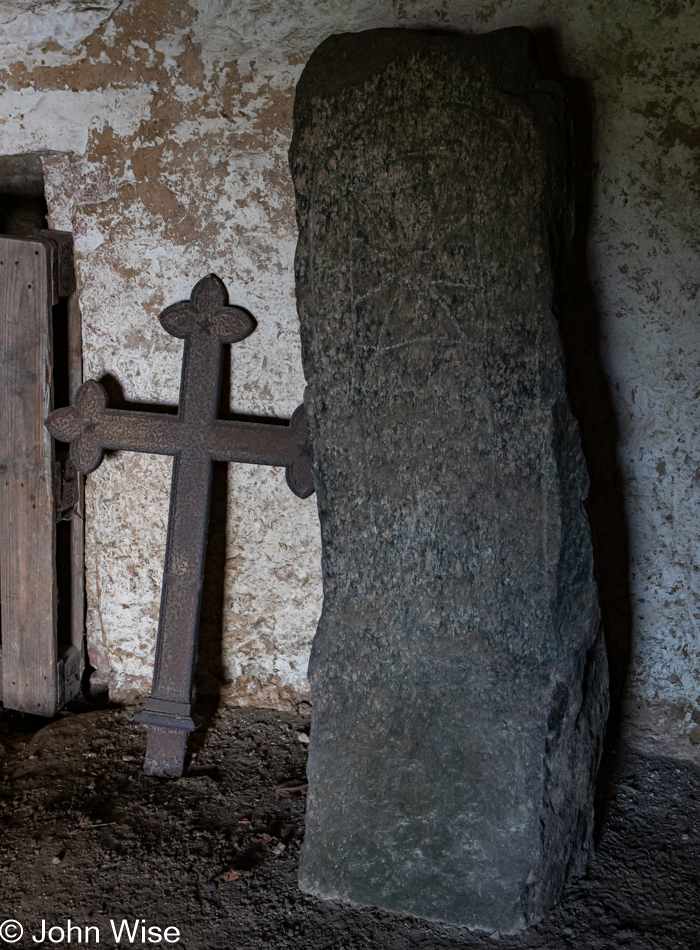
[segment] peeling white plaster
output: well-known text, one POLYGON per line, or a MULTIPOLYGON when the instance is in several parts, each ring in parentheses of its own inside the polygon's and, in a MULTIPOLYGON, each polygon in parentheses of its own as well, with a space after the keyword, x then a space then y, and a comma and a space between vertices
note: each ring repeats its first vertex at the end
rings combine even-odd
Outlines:
POLYGON ((3 0, 0 4, 0 59, 9 62, 22 61, 58 65, 68 60, 67 54, 75 53, 86 38, 100 27, 120 5, 123 0, 28 0, 3 0), (60 47, 59 51, 42 49, 49 43, 60 47))
POLYGON ((118 136, 131 136, 148 116, 152 92, 146 88, 126 90, 107 89, 103 91, 36 90, 25 87, 18 90, 0 90, 0 125, 5 153, 17 153, 47 150, 85 155, 89 136, 109 125, 118 136))

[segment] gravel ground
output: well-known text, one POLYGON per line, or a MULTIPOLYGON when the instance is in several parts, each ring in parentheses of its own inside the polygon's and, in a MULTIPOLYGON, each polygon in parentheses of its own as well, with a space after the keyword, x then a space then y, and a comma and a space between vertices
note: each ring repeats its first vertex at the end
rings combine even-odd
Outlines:
POLYGON ((3 750, 0 851, 0 923, 10 917, 23 923, 25 933, 14 947, 76 946, 78 933, 54 942, 33 940, 45 926, 76 927, 97 926, 100 944, 91 930, 88 946, 154 946, 139 933, 116 944, 109 922, 178 928, 182 937, 174 946, 191 950, 256 950, 263 947, 315 950, 492 948, 495 940, 504 948, 600 950, 622 947, 644 950, 700 948, 700 770, 685 763, 639 755, 628 749, 606 755, 598 849, 587 876, 570 886, 561 904, 538 925, 517 936, 477 933, 399 915, 314 899, 300 893, 296 884, 297 860, 304 827, 304 773, 309 719, 272 710, 223 708, 195 741, 185 776, 175 782, 145 777, 141 771, 146 731, 132 723, 133 709, 123 708, 62 715, 51 723, 9 713, 0 716, 0 744, 3 750))

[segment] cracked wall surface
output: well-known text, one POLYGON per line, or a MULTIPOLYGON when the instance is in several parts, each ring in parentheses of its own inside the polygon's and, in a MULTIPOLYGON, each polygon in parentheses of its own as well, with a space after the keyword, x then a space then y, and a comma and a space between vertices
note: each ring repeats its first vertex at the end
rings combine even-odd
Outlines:
MULTIPOLYGON (((697 567, 699 454, 697 416, 693 412, 700 359, 697 324, 698 116, 698 14, 695 0, 592 0, 585 2, 514 0, 415 2, 408 0, 312 0, 302 5, 270 0, 141 0, 0 0, 1 154, 42 152, 51 226, 74 231, 83 322, 85 378, 112 377, 129 402, 176 402, 182 346, 160 328, 156 316, 163 307, 187 296, 195 281, 212 270, 226 282, 232 302, 247 307, 259 321, 256 333, 232 350, 231 409, 245 413, 290 415, 304 393, 292 275, 296 236, 293 195, 287 160, 295 82, 313 49, 331 33, 388 26, 481 32, 519 23, 533 30, 546 70, 563 78, 579 118, 582 146, 580 216, 586 218, 585 277, 563 318, 574 410, 579 415, 592 476, 591 520, 598 530, 612 661, 619 674, 628 666, 627 727, 638 745, 697 756, 700 737, 700 644, 697 567), (618 495, 624 515, 613 518, 618 495)), ((314 497, 301 503, 286 489, 282 471, 230 465, 224 571, 223 666, 230 700, 286 705, 306 697, 305 668, 320 606, 320 553, 314 497)), ((87 542, 88 637, 91 659, 117 699, 149 689, 167 516, 170 460, 116 452, 88 479, 87 542)))

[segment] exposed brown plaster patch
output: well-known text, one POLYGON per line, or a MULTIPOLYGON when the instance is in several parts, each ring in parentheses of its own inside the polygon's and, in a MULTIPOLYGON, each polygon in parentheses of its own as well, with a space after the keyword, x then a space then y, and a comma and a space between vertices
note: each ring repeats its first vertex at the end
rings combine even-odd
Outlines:
MULTIPOLYGON (((474 10, 474 15, 477 20, 482 23, 487 23, 495 18, 501 7, 507 4, 510 0, 492 0, 492 2, 482 5, 474 10)), ((435 11, 438 15, 439 15, 439 11, 435 11)))
POLYGON ((294 87, 281 90, 272 87, 269 83, 265 83, 260 89, 259 95, 267 100, 267 104, 257 111, 255 115, 255 126, 265 138, 273 135, 278 136, 291 137, 294 96, 294 87))
MULTIPOLYGON (((101 89, 107 86, 132 86, 141 82, 159 81, 170 87, 171 79, 164 67, 165 55, 155 49, 156 42, 169 36, 175 24, 185 32, 194 22, 197 14, 190 5, 182 0, 143 0, 133 4, 122 4, 109 19, 110 28, 116 31, 118 39, 112 44, 106 45, 104 37, 107 22, 88 37, 82 45, 78 61, 67 65, 53 66, 28 66, 20 62, 0 71, 6 75, 14 88, 19 88, 33 80, 40 89, 62 89, 66 87, 89 91, 101 89), (146 42, 148 49, 133 46, 134 40, 146 42), (155 62, 149 66, 151 49, 155 62), (103 54, 108 51, 109 62, 105 62, 103 54), (130 46, 134 52, 126 53, 130 46)), ((42 47, 46 53, 63 51, 59 44, 50 41, 42 47)))
POLYGON ((665 125, 662 132, 658 137, 659 143, 663 149, 668 149, 681 145, 692 150, 700 148, 700 125, 695 124, 691 125, 672 117, 665 125))
POLYGON ((186 78, 187 84, 204 91, 207 85, 204 68, 201 57, 202 47, 201 43, 194 43, 189 32, 183 35, 184 50, 176 59, 181 74, 186 78))
POLYGON ((262 678, 248 672, 237 677, 235 681, 224 697, 225 701, 235 705, 243 701, 245 705, 295 709, 301 703, 310 703, 310 692, 295 690, 287 684, 283 684, 280 677, 275 675, 262 678))

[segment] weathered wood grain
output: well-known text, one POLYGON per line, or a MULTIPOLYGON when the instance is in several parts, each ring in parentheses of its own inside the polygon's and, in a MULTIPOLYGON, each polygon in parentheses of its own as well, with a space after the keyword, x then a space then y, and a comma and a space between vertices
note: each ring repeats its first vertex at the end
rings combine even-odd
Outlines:
POLYGON ((3 701, 6 707, 46 716, 54 715, 57 707, 57 687, 54 500, 52 480, 53 447, 43 421, 51 410, 51 306, 53 295, 51 256, 46 240, 1 236, 0 241, 0 447, 0 548, 3 558, 0 596, 2 607, 2 653, 3 701))

